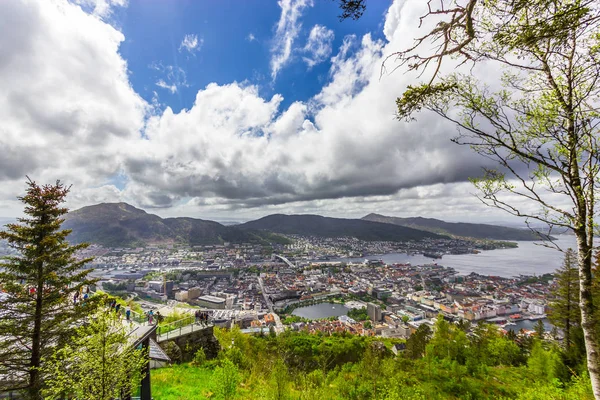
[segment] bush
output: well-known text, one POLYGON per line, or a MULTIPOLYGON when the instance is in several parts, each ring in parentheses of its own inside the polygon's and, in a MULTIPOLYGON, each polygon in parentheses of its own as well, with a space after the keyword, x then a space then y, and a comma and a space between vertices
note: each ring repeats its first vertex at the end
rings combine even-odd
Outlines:
POLYGON ((204 366, 204 365, 206 361, 206 355, 203 348, 199 348, 194 355, 193 362, 193 364, 200 367, 204 366))
POLYGON ((237 392, 237 388, 241 378, 237 367, 231 360, 225 359, 221 366, 215 368, 213 375, 213 387, 216 398, 228 400, 234 398, 237 392))

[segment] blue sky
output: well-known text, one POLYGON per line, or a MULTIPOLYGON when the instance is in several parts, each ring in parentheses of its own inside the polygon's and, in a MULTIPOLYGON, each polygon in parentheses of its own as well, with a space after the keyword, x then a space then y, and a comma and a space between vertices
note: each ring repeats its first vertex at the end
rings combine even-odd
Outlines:
MULTIPOLYGON (((456 130, 452 124, 425 112, 410 122, 395 119, 395 101, 407 86, 423 79, 401 70, 381 74, 383 63, 391 70, 398 66, 391 54, 411 46, 427 27, 419 27, 419 18, 427 11, 425 0, 368 0, 366 13, 357 21, 340 21, 337 0, 47 0, 41 1, 5 0, 0 18, 0 119, 2 123, 0 170, 0 216, 20 215, 22 206, 16 198, 23 193, 26 174, 40 183, 61 180, 73 186, 68 205, 71 209, 103 202, 125 202, 163 216, 186 216, 220 220, 255 218, 274 213, 307 213, 341 217, 361 217, 371 212, 400 216, 426 216, 452 220, 500 220, 505 216, 479 203, 467 178, 479 175, 487 161, 450 141, 456 130)), ((483 69, 481 76, 491 80, 501 75, 483 69)), ((451 63, 444 64, 443 72, 453 71, 451 63)))
POLYGON ((116 9, 111 17, 112 23, 119 27, 127 39, 121 44, 120 52, 129 65, 131 86, 150 103, 157 93, 162 107, 169 105, 175 112, 192 107, 197 91, 210 83, 225 84, 235 81, 258 85, 261 97, 270 97, 277 93, 283 95, 282 110, 294 101, 305 101, 318 93, 329 78, 330 63, 327 59, 311 68, 301 59, 307 54, 302 52, 312 28, 317 24, 333 31, 332 51, 340 47, 346 35, 363 35, 370 32, 375 40, 383 37, 382 26, 390 1, 372 1, 362 18, 356 21, 350 20, 340 21, 338 17, 340 13, 337 2, 328 0, 317 0, 312 7, 307 8, 300 21, 301 26, 289 63, 283 67, 275 80, 271 79, 270 61, 274 38, 275 27, 281 15, 281 10, 276 1, 263 0, 177 1, 151 0, 131 0, 127 7, 116 9), (191 52, 180 48, 181 44, 187 34, 198 38, 198 48, 191 52), (160 88, 155 83, 161 79, 170 85, 177 84, 177 90, 173 93, 168 89, 160 88), (165 68, 172 67, 177 70, 170 78, 165 68))

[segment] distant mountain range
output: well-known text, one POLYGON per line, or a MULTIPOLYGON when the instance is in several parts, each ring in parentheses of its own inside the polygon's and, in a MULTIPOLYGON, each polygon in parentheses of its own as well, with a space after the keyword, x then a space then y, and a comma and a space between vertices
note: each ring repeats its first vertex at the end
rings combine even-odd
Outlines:
POLYGON ((367 241, 397 241, 420 240, 426 238, 443 238, 443 235, 430 232, 387 223, 375 222, 358 219, 350 219, 332 218, 315 215, 293 215, 275 214, 239 225, 239 229, 267 231, 284 234, 294 234, 327 237, 354 237, 367 241))
POLYGON ((275 214, 237 225, 224 225, 214 221, 191 218, 161 218, 125 203, 102 203, 72 211, 66 215, 63 227, 72 230, 69 240, 74 243, 89 242, 111 247, 134 247, 158 243, 182 243, 190 245, 200 245, 221 244, 225 242, 238 243, 289 243, 288 239, 279 234, 293 234, 326 237, 354 237, 367 241, 403 241, 454 236, 503 240, 536 240, 540 238, 530 231, 492 225, 460 223, 448 223, 440 220, 421 218, 395 218, 371 213, 362 219, 348 219, 324 217, 316 215, 291 215, 275 214))
POLYGON ((89 206, 69 212, 66 216, 63 228, 73 230, 68 239, 73 243, 88 242, 99 244, 109 247, 121 247, 142 246, 149 243, 185 243, 191 245, 201 245, 220 244, 224 242, 243 243, 241 242, 257 243, 276 242, 285 243, 289 242, 286 238, 268 233, 243 230, 230 226, 225 226, 217 222, 191 218, 164 218, 151 214, 125 203, 103 203, 97 205, 89 206))
POLYGON ((446 235, 479 239, 526 241, 540 240, 542 236, 546 237, 548 236, 528 230, 512 228, 501 226, 484 224, 462 223, 451 223, 436 219, 418 217, 406 218, 391 217, 372 213, 362 218, 363 220, 397 225, 430 232, 446 235))

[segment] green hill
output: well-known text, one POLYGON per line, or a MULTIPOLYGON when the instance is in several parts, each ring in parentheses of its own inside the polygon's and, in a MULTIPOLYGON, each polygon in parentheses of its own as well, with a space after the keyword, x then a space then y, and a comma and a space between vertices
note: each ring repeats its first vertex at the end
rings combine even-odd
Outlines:
POLYGON ((69 212, 66 217, 62 228, 73 230, 68 239, 74 243, 87 242, 99 244, 109 247, 120 247, 143 246, 150 243, 184 243, 190 245, 200 245, 221 244, 225 242, 239 243, 250 242, 256 243, 279 242, 289 242, 285 238, 275 235, 269 235, 262 232, 258 232, 241 230, 231 226, 226 226, 214 221, 190 218, 164 218, 151 214, 125 203, 103 203, 97 205, 89 206, 69 212))
POLYGON ((293 234, 326 237, 354 237, 367 241, 398 241, 421 240, 425 238, 443 238, 444 236, 434 233, 412 228, 377 222, 354 219, 333 218, 314 215, 293 215, 276 214, 238 225, 241 230, 262 230, 285 234, 293 234))
POLYGON ((361 218, 364 220, 390 224, 412 228, 447 235, 470 238, 500 240, 527 241, 539 240, 548 236, 528 230, 486 224, 462 223, 451 223, 436 219, 419 217, 405 218, 391 217, 373 213, 361 218))

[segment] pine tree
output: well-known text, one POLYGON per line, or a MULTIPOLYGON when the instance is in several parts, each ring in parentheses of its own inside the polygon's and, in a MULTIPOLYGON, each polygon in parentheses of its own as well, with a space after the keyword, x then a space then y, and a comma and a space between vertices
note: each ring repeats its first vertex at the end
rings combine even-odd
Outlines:
POLYGON ((0 239, 5 239, 12 248, 17 250, 18 255, 5 258, 0 275, 0 288, 4 293, 0 299, 1 320, 0 327, 0 390, 23 390, 29 399, 41 399, 40 391, 43 386, 43 377, 40 370, 44 359, 52 354, 54 350, 61 347, 70 337, 79 320, 88 313, 94 303, 91 299, 80 305, 74 306, 71 300, 75 293, 93 282, 88 279, 89 270, 82 269, 90 259, 77 259, 76 252, 87 247, 87 244, 69 245, 66 240, 69 230, 60 230, 66 208, 60 207, 69 191, 59 180, 53 185, 39 185, 28 179, 26 196, 18 198, 25 204, 25 218, 20 218, 16 224, 7 224, 6 231, 0 232, 0 239))
POLYGON ((563 330, 565 335, 564 345, 568 353, 573 342, 572 337, 572 331, 575 327, 580 325, 581 319, 581 314, 579 306, 579 279, 576 253, 571 249, 568 249, 565 254, 563 265, 556 273, 556 284, 551 291, 551 294, 553 299, 550 304, 550 310, 548 316, 553 325, 563 330))

